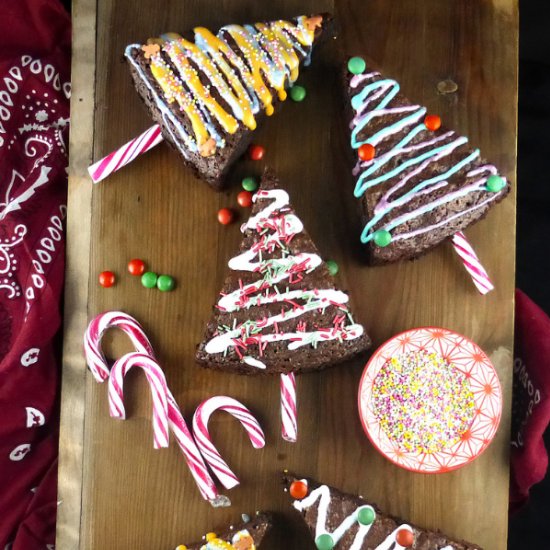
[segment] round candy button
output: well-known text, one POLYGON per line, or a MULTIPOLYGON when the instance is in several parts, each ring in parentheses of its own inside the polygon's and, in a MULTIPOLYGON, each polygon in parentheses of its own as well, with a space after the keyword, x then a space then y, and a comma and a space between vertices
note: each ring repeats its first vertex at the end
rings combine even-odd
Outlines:
POLYGON ((153 288, 156 286, 157 282, 158 276, 156 273, 152 272, 145 272, 141 277, 141 281, 142 285, 146 288, 153 288))
POLYGON ((135 276, 137 276, 142 275, 145 271, 145 263, 140 259, 132 259, 128 264, 127 268, 128 268, 129 273, 135 276))
POLYGON ((318 550, 332 550, 334 547, 334 541, 331 535, 327 533, 318 536, 315 541, 316 546, 318 550))
POLYGON ((169 275, 161 275, 157 278, 156 285, 159 290, 163 292, 168 292, 174 289, 175 285, 175 279, 169 275))
POLYGON ((304 100, 306 96, 306 89, 302 86, 298 85, 294 85, 290 90, 290 95, 292 100, 296 102, 300 102, 304 100))
POLYGON ((248 153, 249 157, 251 160, 258 161, 262 159, 265 153, 265 149, 263 146, 256 144, 252 144, 249 146, 248 153))
POLYGON ((398 544, 406 548, 411 547, 414 543, 414 534, 407 529, 401 529, 397 531, 395 539, 398 544))
POLYGON ((441 126, 441 118, 437 115, 427 115, 424 120, 425 125, 429 131, 434 131, 438 130, 441 126))
POLYGON ((251 206, 253 201, 252 200, 252 196, 253 196, 251 192, 244 190, 246 191, 241 191, 237 196, 237 201, 240 206, 244 208, 247 208, 251 206))
POLYGON ((296 480, 291 483, 289 490, 290 495, 295 499, 300 500, 306 497, 308 493, 308 486, 306 482, 300 480, 296 480))
POLYGON ((366 68, 366 63, 364 59, 356 56, 349 59, 348 64, 348 68, 349 72, 356 75, 364 72, 366 68))
POLYGON ((383 229, 375 231, 373 235, 373 239, 376 245, 380 247, 384 247, 389 245, 392 239, 391 234, 389 231, 383 229))
POLYGON ((329 273, 333 276, 335 276, 338 272, 339 271, 339 267, 337 263, 333 260, 327 260, 326 263, 329 273))
POLYGON ((107 288, 111 287, 115 284, 116 280, 115 275, 113 272, 109 271, 104 271, 99 274, 99 283, 102 287, 107 288))
POLYGON ((258 183, 256 179, 256 178, 249 176, 242 179, 242 188, 247 191, 252 192, 256 191, 258 187, 258 183))
POLYGON ((358 150, 358 155, 361 160, 365 161, 369 161, 373 159, 375 155, 375 147, 368 143, 364 143, 366 144, 361 145, 358 150))
POLYGON ((376 515, 373 507, 369 505, 364 505, 358 509, 357 516, 357 521, 362 525, 370 525, 375 521, 376 515))
POLYGON ((506 180, 498 175, 491 175, 486 182, 486 189, 490 192, 494 192, 492 193, 498 192, 503 189, 506 185, 506 180))
POLYGON ((228 208, 223 208, 219 210, 217 215, 219 223, 223 225, 227 225, 231 223, 233 221, 234 215, 232 210, 228 208))

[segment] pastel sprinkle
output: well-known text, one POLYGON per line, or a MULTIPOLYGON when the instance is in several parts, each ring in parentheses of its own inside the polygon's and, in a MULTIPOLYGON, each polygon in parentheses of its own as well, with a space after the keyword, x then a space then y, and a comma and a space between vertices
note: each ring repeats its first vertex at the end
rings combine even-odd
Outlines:
POLYGON ((373 411, 383 431, 404 452, 433 454, 454 445, 469 428, 473 419, 475 409, 474 396, 468 380, 464 374, 438 354, 418 351, 394 356, 383 365, 375 379, 373 386, 373 411))

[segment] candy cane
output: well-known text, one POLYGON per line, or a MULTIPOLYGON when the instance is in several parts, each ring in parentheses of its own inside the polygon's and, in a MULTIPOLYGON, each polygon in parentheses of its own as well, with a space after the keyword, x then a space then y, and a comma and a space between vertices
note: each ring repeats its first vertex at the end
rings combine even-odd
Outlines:
POLYGON ((470 275, 474 284, 483 296, 495 288, 491 281, 487 272, 482 265, 473 248, 469 243, 464 233, 460 231, 453 235, 452 239, 452 243, 455 251, 461 259, 464 266, 470 275))
POLYGON ((94 183, 98 183, 105 178, 131 162, 138 156, 148 151, 159 143, 163 141, 163 137, 159 125, 154 125, 138 136, 89 167, 88 171, 94 183))
POLYGON ((134 367, 139 367, 144 371, 150 386, 153 400, 153 416, 154 448, 165 448, 169 447, 167 383, 163 371, 156 361, 148 355, 134 352, 126 354, 115 362, 111 370, 108 385, 108 390, 110 414, 113 418, 125 419, 126 417, 123 399, 123 384, 124 378, 129 370, 134 367))
POLYGON ((112 311, 103 313, 95 317, 89 324, 84 337, 84 350, 87 364, 95 378, 98 382, 102 382, 109 377, 109 368, 100 346, 103 335, 109 328, 116 327, 120 329, 128 335, 137 351, 154 357, 153 348, 143 329, 140 325, 134 318, 127 314, 119 311, 112 311))
POLYGON ((208 429, 208 422, 212 413, 219 409, 228 412, 240 421, 247 432, 254 448, 258 449, 264 447, 265 443, 264 433, 258 422, 246 407, 235 399, 225 396, 215 396, 201 403, 195 412, 193 419, 193 431, 197 444, 210 468, 225 488, 229 489, 239 484, 238 478, 223 459, 211 440, 208 429))
MULTIPOLYGON (((101 350, 100 343, 102 337, 107 328, 118 327, 129 335, 139 353, 133 355, 146 355, 153 361, 154 352, 148 339, 138 322, 132 317, 122 312, 113 311, 101 314, 91 321, 85 335, 85 349, 87 362, 96 380, 101 383, 110 376, 109 367, 101 350)), ((169 426, 184 456, 203 498, 210 501, 211 505, 215 507, 231 505, 231 501, 224 495, 220 495, 211 476, 179 408, 170 390, 166 388, 166 395, 169 426)), ((124 410, 124 406, 120 407, 122 398, 122 385, 119 383, 120 394, 117 390, 114 400, 117 404, 116 411, 124 410)), ((116 368, 122 369, 122 366, 116 368)))
POLYGON ((296 385, 296 381, 295 374, 291 372, 288 374, 281 374, 280 379, 281 401, 282 438, 287 441, 292 442, 296 442, 297 438, 297 408, 296 385))

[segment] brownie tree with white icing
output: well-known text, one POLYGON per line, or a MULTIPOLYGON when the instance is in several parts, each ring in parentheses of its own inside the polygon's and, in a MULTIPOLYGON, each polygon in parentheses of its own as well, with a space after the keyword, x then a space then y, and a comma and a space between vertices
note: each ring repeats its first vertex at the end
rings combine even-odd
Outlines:
POLYGON ((345 493, 327 485, 320 484, 309 478, 302 478, 285 472, 283 479, 284 488, 293 500, 292 505, 301 515, 308 527, 318 550, 477 550, 481 550, 479 546, 464 541, 454 540, 439 532, 423 529, 381 512, 375 504, 367 502, 363 497, 345 493))
POLYGON ((325 264, 290 204, 287 192, 279 188, 276 179, 270 174, 266 174, 256 195, 251 217, 241 228, 244 234, 239 254, 229 261, 230 274, 226 280, 215 308, 215 316, 208 325, 205 337, 197 352, 197 361, 209 367, 246 374, 299 372, 318 369, 349 359, 369 347, 370 341, 362 326, 355 321, 350 310, 348 294, 336 288, 325 264))
POLYGON ((367 67, 365 60, 359 56, 348 60, 345 82, 348 103, 350 143, 354 156, 355 197, 359 199, 365 225, 360 237, 367 248, 370 261, 375 264, 415 258, 464 228, 484 217, 490 208, 505 197, 510 191, 510 184, 498 174, 497 168, 483 160, 478 149, 471 148, 466 137, 442 126, 440 117, 429 113, 425 107, 413 103, 400 93, 399 83, 367 67))

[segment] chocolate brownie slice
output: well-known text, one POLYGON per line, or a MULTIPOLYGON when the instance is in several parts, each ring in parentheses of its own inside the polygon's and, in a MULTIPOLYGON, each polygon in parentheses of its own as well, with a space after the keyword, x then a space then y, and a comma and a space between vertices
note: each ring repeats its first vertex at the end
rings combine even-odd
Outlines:
POLYGON ((348 294, 336 288, 326 265, 290 203, 288 194, 280 188, 277 178, 267 171, 262 178, 249 221, 241 227, 244 235, 238 254, 229 261, 230 272, 224 284, 203 341, 198 347, 196 358, 199 363, 207 367, 246 374, 266 373, 271 374, 310 371, 345 361, 370 347, 370 340, 361 325, 355 322, 348 304, 348 294))
POLYGON ((376 505, 359 496, 344 493, 335 488, 320 484, 309 478, 304 478, 285 472, 283 476, 284 490, 288 492, 293 499, 293 507, 299 512, 306 523, 319 550, 376 550, 402 550, 406 548, 413 550, 482 550, 479 546, 463 541, 454 540, 438 532, 424 529, 382 512, 376 505))
POLYGON ((399 83, 368 67, 364 58, 350 58, 344 77, 348 128, 353 156, 355 184, 354 195, 359 199, 364 228, 360 238, 367 248, 369 263, 380 264, 415 258, 485 216, 490 208, 503 199, 510 192, 510 184, 498 174, 497 169, 482 158, 479 150, 471 147, 467 138, 442 125, 439 117, 429 113, 425 107, 413 103, 401 93, 399 83))
POLYGON ((261 513, 246 521, 231 527, 221 534, 210 533, 204 536, 202 542, 194 543, 188 546, 184 545, 179 545, 175 550, 205 550, 211 548, 218 548, 228 550, 252 550, 259 548, 266 534, 273 524, 269 514, 261 513))
POLYGON ((313 16, 300 16, 290 21, 282 20, 241 26, 227 25, 214 34, 204 27, 194 28, 194 36, 183 37, 174 33, 167 33, 158 38, 149 39, 147 45, 133 44, 127 46, 125 53, 136 88, 155 122, 160 126, 163 136, 180 154, 197 175, 218 190, 223 187, 224 177, 232 163, 243 153, 251 139, 253 130, 261 123, 265 116, 273 113, 275 106, 286 98, 286 91, 297 79, 300 67, 309 63, 313 46, 331 25, 331 18, 327 13, 313 16))

